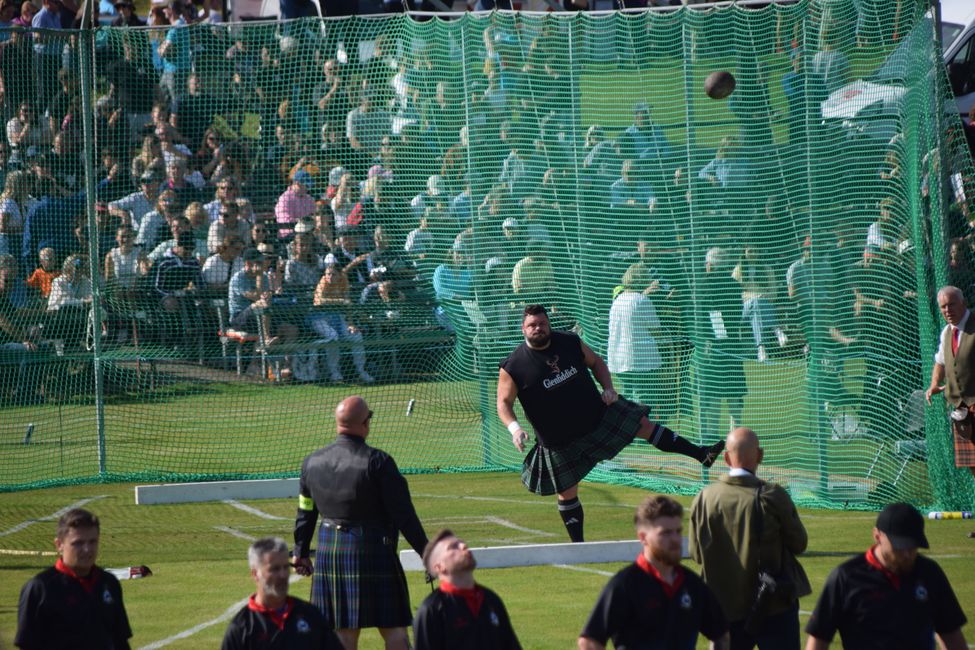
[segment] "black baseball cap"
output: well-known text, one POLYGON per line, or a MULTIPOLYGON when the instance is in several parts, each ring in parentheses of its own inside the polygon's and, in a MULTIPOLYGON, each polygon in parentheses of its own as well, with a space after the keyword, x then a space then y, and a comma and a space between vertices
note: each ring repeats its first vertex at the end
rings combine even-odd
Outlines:
POLYGON ((929 548, 929 544, 924 532, 924 518, 911 504, 901 502, 888 505, 879 513, 876 524, 877 529, 886 534, 894 548, 898 549, 919 548, 929 548))
POLYGON ((255 248, 250 248, 243 252, 243 260, 246 262, 255 262, 263 260, 263 256, 260 251, 255 248))

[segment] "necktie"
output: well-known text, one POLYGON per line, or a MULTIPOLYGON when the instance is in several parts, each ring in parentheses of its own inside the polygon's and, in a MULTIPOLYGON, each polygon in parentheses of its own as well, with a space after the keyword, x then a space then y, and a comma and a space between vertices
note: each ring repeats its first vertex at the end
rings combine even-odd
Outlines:
POLYGON ((960 330, 955 326, 952 333, 952 341, 951 346, 953 355, 956 355, 959 347, 960 341, 960 330))

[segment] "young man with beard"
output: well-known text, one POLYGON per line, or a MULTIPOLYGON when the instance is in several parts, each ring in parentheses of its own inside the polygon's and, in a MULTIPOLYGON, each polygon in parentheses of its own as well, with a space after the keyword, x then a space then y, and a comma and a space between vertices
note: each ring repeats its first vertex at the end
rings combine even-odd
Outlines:
POLYGON ((836 568, 827 579, 817 604, 806 626, 807 638, 806 650, 827 650, 837 631, 845 648, 896 650, 935 648, 935 636, 944 650, 963 650, 969 647, 961 630, 967 620, 945 574, 936 562, 918 554, 918 548, 929 548, 924 531, 924 518, 911 504, 895 503, 885 507, 879 514, 873 531, 874 545, 863 554, 853 557, 836 568))
POLYGON ((222 650, 268 650, 278 648, 292 650, 341 650, 342 646, 335 634, 326 624, 318 608, 306 602, 288 595, 290 567, 287 542, 277 537, 257 539, 247 550, 252 577, 256 584, 256 591, 245 606, 231 620, 223 639, 222 650))
POLYGON ((699 576, 681 566, 682 548, 682 505, 665 496, 649 496, 638 508, 634 517, 638 538, 643 548, 635 562, 618 572, 603 590, 578 640, 579 650, 603 650, 610 638, 617 650, 649 648, 694 648, 699 633, 711 640, 715 650, 728 650, 728 626, 716 597, 699 576))
POLYGON ((428 574, 439 580, 439 589, 425 599, 414 618, 414 637, 417 650, 520 650, 521 646, 513 629, 504 604, 494 592, 476 583, 473 576, 476 560, 465 542, 457 537, 449 529, 443 529, 424 547, 423 560, 428 574))
POLYGON ((572 542, 583 542, 583 509, 577 495, 578 484, 600 461, 612 459, 635 438, 642 438, 663 451, 685 454, 710 467, 725 447, 723 439, 708 448, 694 445, 659 423, 651 423, 647 417, 649 407, 622 398, 616 393, 607 364, 573 333, 552 331, 546 309, 540 305, 529 305, 524 309, 522 330, 525 340, 500 365, 497 399, 497 414, 511 434, 513 443, 520 452, 524 450, 529 436, 517 420, 513 407, 515 399, 519 400, 536 434, 536 443, 523 461, 522 482, 530 491, 543 496, 557 494, 559 511, 572 542), (596 388, 589 371, 602 388, 601 394, 596 388))
POLYGON ((132 635, 122 597, 119 581, 111 574, 96 566, 100 536, 100 521, 90 512, 76 507, 60 517, 54 542, 60 557, 54 566, 42 572, 26 583, 21 592, 18 613, 18 622, 14 645, 24 650, 52 650, 76 648, 127 650, 132 635))

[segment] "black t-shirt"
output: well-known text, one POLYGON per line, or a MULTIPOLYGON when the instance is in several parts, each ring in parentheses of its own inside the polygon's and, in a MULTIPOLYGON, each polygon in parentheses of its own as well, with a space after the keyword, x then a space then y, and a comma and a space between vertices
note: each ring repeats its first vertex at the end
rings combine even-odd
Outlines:
POLYGON ((699 633, 712 640, 719 638, 727 631, 728 626, 720 605, 713 593, 697 575, 684 567, 680 568, 683 578, 670 587, 640 565, 649 564, 639 560, 619 571, 604 588, 583 630, 581 635, 604 644, 611 638, 616 650, 694 650, 699 633))
POLYGON ((560 447, 592 432, 601 420, 606 408, 586 366, 579 337, 571 333, 552 331, 549 347, 536 351, 523 342, 501 363, 501 367, 511 376, 518 390, 518 398, 542 445, 552 448, 560 447))
POLYGON ((115 576, 98 569, 90 592, 76 579, 51 567, 29 580, 21 590, 18 613, 18 627, 13 645, 26 650, 88 650, 128 650, 128 640, 132 635, 123 602, 121 588, 115 576))
POLYGON ((521 646, 513 629, 507 612, 500 598, 489 589, 478 587, 484 598, 476 617, 463 597, 445 592, 439 589, 426 598, 417 611, 414 621, 415 650, 520 650, 521 646))
POLYGON ((253 607, 253 600, 236 614, 229 624, 221 646, 221 650, 341 650, 342 646, 334 632, 328 626, 318 608, 300 599, 291 598, 292 608, 284 620, 283 628, 278 626, 269 616, 253 607))
POLYGON ((951 633, 968 622, 945 575, 937 563, 923 556, 918 556, 913 573, 901 577, 896 586, 890 575, 869 560, 866 553, 844 562, 830 574, 814 611, 806 627, 806 632, 819 639, 831 641, 838 630, 844 647, 862 650, 915 650, 935 647, 933 633, 951 633))

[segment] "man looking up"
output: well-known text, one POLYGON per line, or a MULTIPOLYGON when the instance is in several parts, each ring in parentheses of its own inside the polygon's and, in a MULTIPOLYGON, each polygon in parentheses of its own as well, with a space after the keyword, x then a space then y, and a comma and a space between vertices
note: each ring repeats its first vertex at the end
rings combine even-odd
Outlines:
POLYGON ((414 618, 414 636, 417 650, 520 650, 521 646, 513 629, 504 604, 494 592, 476 583, 473 574, 477 562, 468 545, 447 529, 443 529, 424 548, 423 561, 428 574, 439 581, 439 589, 425 599, 414 618))

